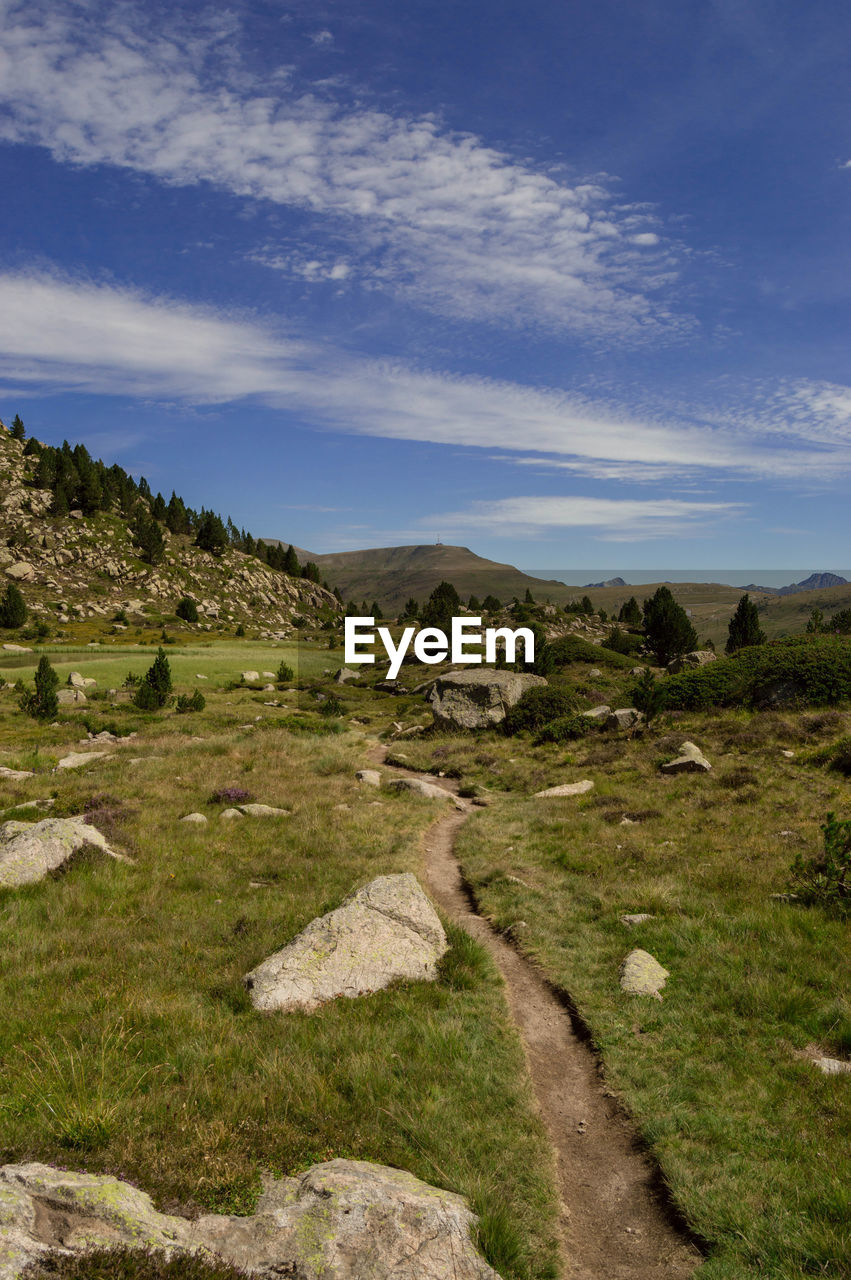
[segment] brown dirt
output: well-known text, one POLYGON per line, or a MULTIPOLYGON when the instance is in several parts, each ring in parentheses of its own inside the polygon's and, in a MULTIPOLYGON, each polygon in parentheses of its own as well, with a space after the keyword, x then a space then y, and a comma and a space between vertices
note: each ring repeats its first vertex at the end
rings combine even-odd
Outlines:
MULTIPOLYGON (((432 896, 448 917, 459 924, 488 949, 505 981, 507 1001, 523 1042, 534 1092, 555 1153, 562 1207, 560 1230, 565 1280, 678 1280, 691 1275, 702 1259, 660 1194, 660 1178, 639 1145, 634 1130, 601 1079, 598 1063, 588 1045, 576 1033, 568 1008, 535 967, 478 914, 454 853, 456 834, 473 809, 463 801, 456 802, 464 808, 439 817, 425 835, 426 876, 432 896)), ((458 787, 449 780, 424 774, 417 775, 454 793, 458 787)), ((379 746, 371 752, 374 763, 383 763, 385 748, 379 746)))

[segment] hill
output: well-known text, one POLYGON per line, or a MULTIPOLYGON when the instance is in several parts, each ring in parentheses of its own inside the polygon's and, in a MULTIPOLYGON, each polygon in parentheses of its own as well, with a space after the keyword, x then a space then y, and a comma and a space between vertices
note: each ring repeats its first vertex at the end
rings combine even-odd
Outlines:
POLYGON ((15 439, 0 421, 0 571, 22 588, 30 613, 30 624, 52 631, 90 620, 91 639, 105 628, 115 636, 124 630, 175 624, 174 612, 180 598, 190 596, 196 603, 199 622, 177 624, 194 631, 225 631, 242 624, 268 639, 291 635, 294 617, 327 615, 338 608, 335 598, 315 582, 293 577, 227 544, 217 555, 196 546, 194 532, 175 533, 153 516, 154 499, 142 481, 138 487, 118 468, 106 469, 83 452, 72 451, 78 471, 88 461, 91 476, 105 476, 122 490, 121 499, 101 500, 102 505, 86 514, 75 502, 57 501, 56 489, 38 484, 46 469, 41 458, 55 454, 37 442, 15 439), (145 557, 139 539, 140 518, 144 525, 158 529, 161 545, 151 564, 145 557), (64 504, 67 514, 56 513, 64 504))
MULTIPOLYGON (((385 613, 397 613, 411 596, 422 602, 443 579, 452 582, 464 600, 473 594, 481 598, 491 593, 504 603, 516 596, 522 599, 529 588, 536 599, 550 598, 554 603, 563 603, 580 593, 558 581, 533 578, 512 566, 482 558, 467 548, 440 544, 394 547, 315 555, 305 552, 318 566, 321 576, 338 588, 346 600, 377 602, 385 613)), ((264 539, 268 544, 277 540, 264 539)))
POLYGON ((762 592, 778 596, 784 596, 817 590, 849 585, 846 579, 838 575, 827 572, 815 572, 802 581, 779 588, 774 588, 759 586, 749 586, 744 590, 762 592))

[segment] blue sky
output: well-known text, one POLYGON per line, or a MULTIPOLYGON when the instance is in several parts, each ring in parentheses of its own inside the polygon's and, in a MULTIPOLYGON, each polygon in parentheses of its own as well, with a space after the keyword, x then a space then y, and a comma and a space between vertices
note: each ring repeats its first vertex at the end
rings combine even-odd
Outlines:
POLYGON ((849 222, 851 203, 851 10, 845 2, 734 0, 577 0, 335 0, 331 3, 135 4, 0 1, 0 416, 51 442, 84 440, 92 452, 249 528, 320 552, 443 539, 522 566, 847 567, 851 426, 849 222))

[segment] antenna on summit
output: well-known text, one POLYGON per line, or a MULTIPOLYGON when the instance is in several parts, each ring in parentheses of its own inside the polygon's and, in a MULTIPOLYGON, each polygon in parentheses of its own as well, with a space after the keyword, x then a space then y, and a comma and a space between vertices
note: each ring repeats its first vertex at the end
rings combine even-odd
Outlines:
POLYGON ((443 545, 442 542, 440 535, 438 535, 436 541, 435 546, 439 546, 443 545))

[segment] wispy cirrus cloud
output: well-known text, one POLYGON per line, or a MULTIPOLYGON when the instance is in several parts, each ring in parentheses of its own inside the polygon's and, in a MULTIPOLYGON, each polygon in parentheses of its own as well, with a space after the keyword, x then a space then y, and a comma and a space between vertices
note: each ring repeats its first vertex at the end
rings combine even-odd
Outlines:
POLYGON ((594 498, 579 496, 522 496, 473 503, 469 510, 436 514, 420 522, 425 529, 439 528, 449 537, 472 530, 502 537, 541 537, 568 530, 589 530, 603 541, 628 541, 685 536, 694 537, 712 530, 720 519, 739 514, 744 510, 744 504, 725 502, 692 502, 668 499, 633 500, 594 498))
POLYGON ((677 416, 656 416, 642 408, 576 394, 356 357, 329 344, 304 339, 251 316, 219 312, 171 298, 48 274, 0 273, 0 377, 7 388, 38 394, 65 390, 114 395, 199 406, 252 400, 296 414, 308 424, 345 433, 486 450, 518 465, 631 484, 700 477, 748 480, 835 482, 851 471, 851 389, 830 384, 800 383, 758 389, 750 407, 681 408, 677 416))
MULTIPOLYGON (((497 151, 475 136, 449 131, 433 118, 396 115, 297 91, 289 74, 258 87, 215 42, 222 32, 175 35, 147 30, 134 6, 0 0, 0 139, 46 147, 58 162, 78 166, 106 164, 145 173, 166 183, 188 186, 204 183, 252 200, 269 201, 313 214, 356 250, 353 260, 371 283, 428 309, 454 317, 568 330, 595 341, 616 335, 622 340, 663 339, 690 329, 690 320, 671 311, 668 294, 677 269, 674 253, 645 209, 616 202, 600 181, 568 182, 497 151)), ((286 269, 289 259, 273 249, 264 255, 270 265, 286 269)), ((321 30, 314 38, 326 45, 329 33, 321 30)))

